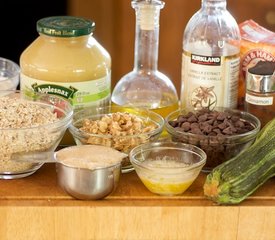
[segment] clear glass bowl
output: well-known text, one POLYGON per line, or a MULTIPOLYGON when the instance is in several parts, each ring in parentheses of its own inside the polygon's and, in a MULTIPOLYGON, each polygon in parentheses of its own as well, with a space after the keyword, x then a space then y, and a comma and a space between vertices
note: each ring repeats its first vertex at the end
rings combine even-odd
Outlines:
MULTIPOLYGON (((138 108, 125 107, 113 106, 107 107, 94 107, 86 108, 75 113, 74 115, 72 124, 69 126, 69 130, 75 140, 77 145, 84 144, 91 144, 102 145, 110 147, 128 154, 131 149, 143 143, 151 141, 156 141, 159 137, 163 129, 164 125, 164 119, 158 114, 146 109, 138 108), (129 113, 141 119, 144 126, 150 126, 154 124, 155 128, 143 133, 138 134, 126 133, 121 134, 107 133, 91 133, 91 131, 84 131, 80 129, 83 125, 83 121, 86 119, 93 121, 99 120, 106 116, 110 116, 115 113, 129 113)), ((126 157, 122 162, 122 173, 133 171, 133 168, 128 157, 126 157)))
POLYGON ((17 87, 19 83, 20 73, 20 68, 18 64, 8 59, 0 57, 0 89, 3 90, 16 90, 17 87))
POLYGON ((206 155, 204 151, 194 145, 172 142, 152 142, 143 144, 132 149, 129 155, 130 156, 130 160, 137 174, 147 189, 153 193, 161 195, 179 195, 185 192, 198 176, 206 161, 206 155))
MULTIPOLYGON (((51 159, 55 150, 72 120, 73 110, 71 104, 62 98, 53 95, 43 94, 34 94, 31 96, 27 96, 19 91, 15 90, 13 91, 0 91, 0 112, 1 118, 0 122, 1 126, 0 131, 0 179, 12 179, 25 177, 31 175, 42 166, 44 162, 51 159), (57 120, 50 122, 47 121, 44 123, 33 125, 33 119, 29 118, 30 114, 29 112, 31 108, 18 110, 18 101, 22 99, 26 100, 28 104, 33 104, 43 109, 40 115, 41 116, 45 115, 46 109, 56 114, 57 120), (10 114, 7 116, 2 114, 10 107, 5 105, 4 99, 9 99, 11 105, 17 106, 12 109, 17 109, 18 114, 10 114), (12 128, 6 127, 5 121, 13 121, 17 126, 12 128), (24 125, 24 121, 30 121, 30 124, 24 125)), ((45 121, 46 117, 42 117, 45 121)))
POLYGON ((175 128, 171 126, 169 122, 176 120, 179 116, 189 113, 184 110, 178 110, 170 113, 165 119, 165 127, 170 136, 172 141, 179 142, 196 145, 205 151, 207 155, 207 160, 205 165, 202 171, 208 172, 218 165, 232 158, 251 145, 255 141, 256 136, 260 129, 260 122, 258 118, 251 114, 246 112, 234 109, 218 108, 214 110, 221 112, 227 112, 231 114, 234 114, 239 117, 241 121, 246 121, 251 124, 254 128, 248 132, 239 134, 219 136, 211 136, 191 133, 185 132, 179 128, 175 128))

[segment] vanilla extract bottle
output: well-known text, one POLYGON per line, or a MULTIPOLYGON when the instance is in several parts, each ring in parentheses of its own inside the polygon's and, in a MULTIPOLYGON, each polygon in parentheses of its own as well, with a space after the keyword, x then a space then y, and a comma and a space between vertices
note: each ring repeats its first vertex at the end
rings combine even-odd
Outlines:
POLYGON ((194 110, 205 108, 213 109, 217 107, 237 108, 238 80, 240 61, 240 41, 241 39, 239 29, 236 21, 226 8, 226 0, 202 0, 201 9, 195 13, 189 21, 185 29, 183 38, 182 73, 181 106, 185 109, 194 110))
POLYGON ((134 67, 132 71, 123 76, 114 87, 111 99, 113 105, 129 107, 145 107, 165 117, 169 113, 177 109, 179 100, 174 84, 169 78, 158 70, 158 58, 159 36, 159 23, 160 11, 164 6, 164 2, 157 0, 140 0, 138 1, 132 1, 130 5, 135 9, 136 17, 134 67))

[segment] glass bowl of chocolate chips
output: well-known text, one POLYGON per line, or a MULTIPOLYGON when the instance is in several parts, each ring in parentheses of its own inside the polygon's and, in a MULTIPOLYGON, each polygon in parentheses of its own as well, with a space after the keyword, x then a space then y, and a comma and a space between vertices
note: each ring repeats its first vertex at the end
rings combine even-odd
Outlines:
POLYGON ((181 142, 191 144, 199 147, 207 153, 207 160, 203 170, 204 172, 208 172, 221 163, 230 159, 237 155, 242 151, 250 146, 254 141, 258 132, 259 132, 261 125, 259 119, 255 116, 247 112, 234 109, 224 108, 215 108, 214 110, 202 109, 192 112, 181 109, 170 113, 165 119, 165 127, 170 136, 172 141, 177 142, 181 142))

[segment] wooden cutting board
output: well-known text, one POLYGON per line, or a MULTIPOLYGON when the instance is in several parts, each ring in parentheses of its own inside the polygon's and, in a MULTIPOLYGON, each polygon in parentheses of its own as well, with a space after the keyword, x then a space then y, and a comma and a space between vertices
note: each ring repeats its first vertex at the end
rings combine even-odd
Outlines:
POLYGON ((214 239, 242 239, 246 240, 253 239, 275 239, 275 178, 271 179, 247 199, 240 204, 231 206, 219 206, 204 197, 202 187, 206 177, 206 173, 201 173, 196 180, 185 193, 179 196, 159 196, 148 191, 140 181, 135 172, 122 174, 118 187, 114 193, 103 200, 87 201, 77 200, 69 196, 58 186, 54 163, 45 165, 34 174, 25 178, 14 180, 0 180, 0 239, 138 239, 214 239))

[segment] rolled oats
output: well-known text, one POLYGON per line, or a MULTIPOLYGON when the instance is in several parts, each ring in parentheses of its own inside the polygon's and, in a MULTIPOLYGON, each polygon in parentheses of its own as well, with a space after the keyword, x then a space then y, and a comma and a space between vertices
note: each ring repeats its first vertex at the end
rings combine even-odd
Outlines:
POLYGON ((22 163, 11 160, 13 154, 23 154, 27 152, 48 150, 56 141, 60 137, 60 133, 52 131, 48 124, 58 121, 56 114, 49 108, 45 108, 37 104, 21 99, 6 97, 1 97, 0 102, 0 172, 22 172, 32 168, 38 164, 22 162, 22 163))

